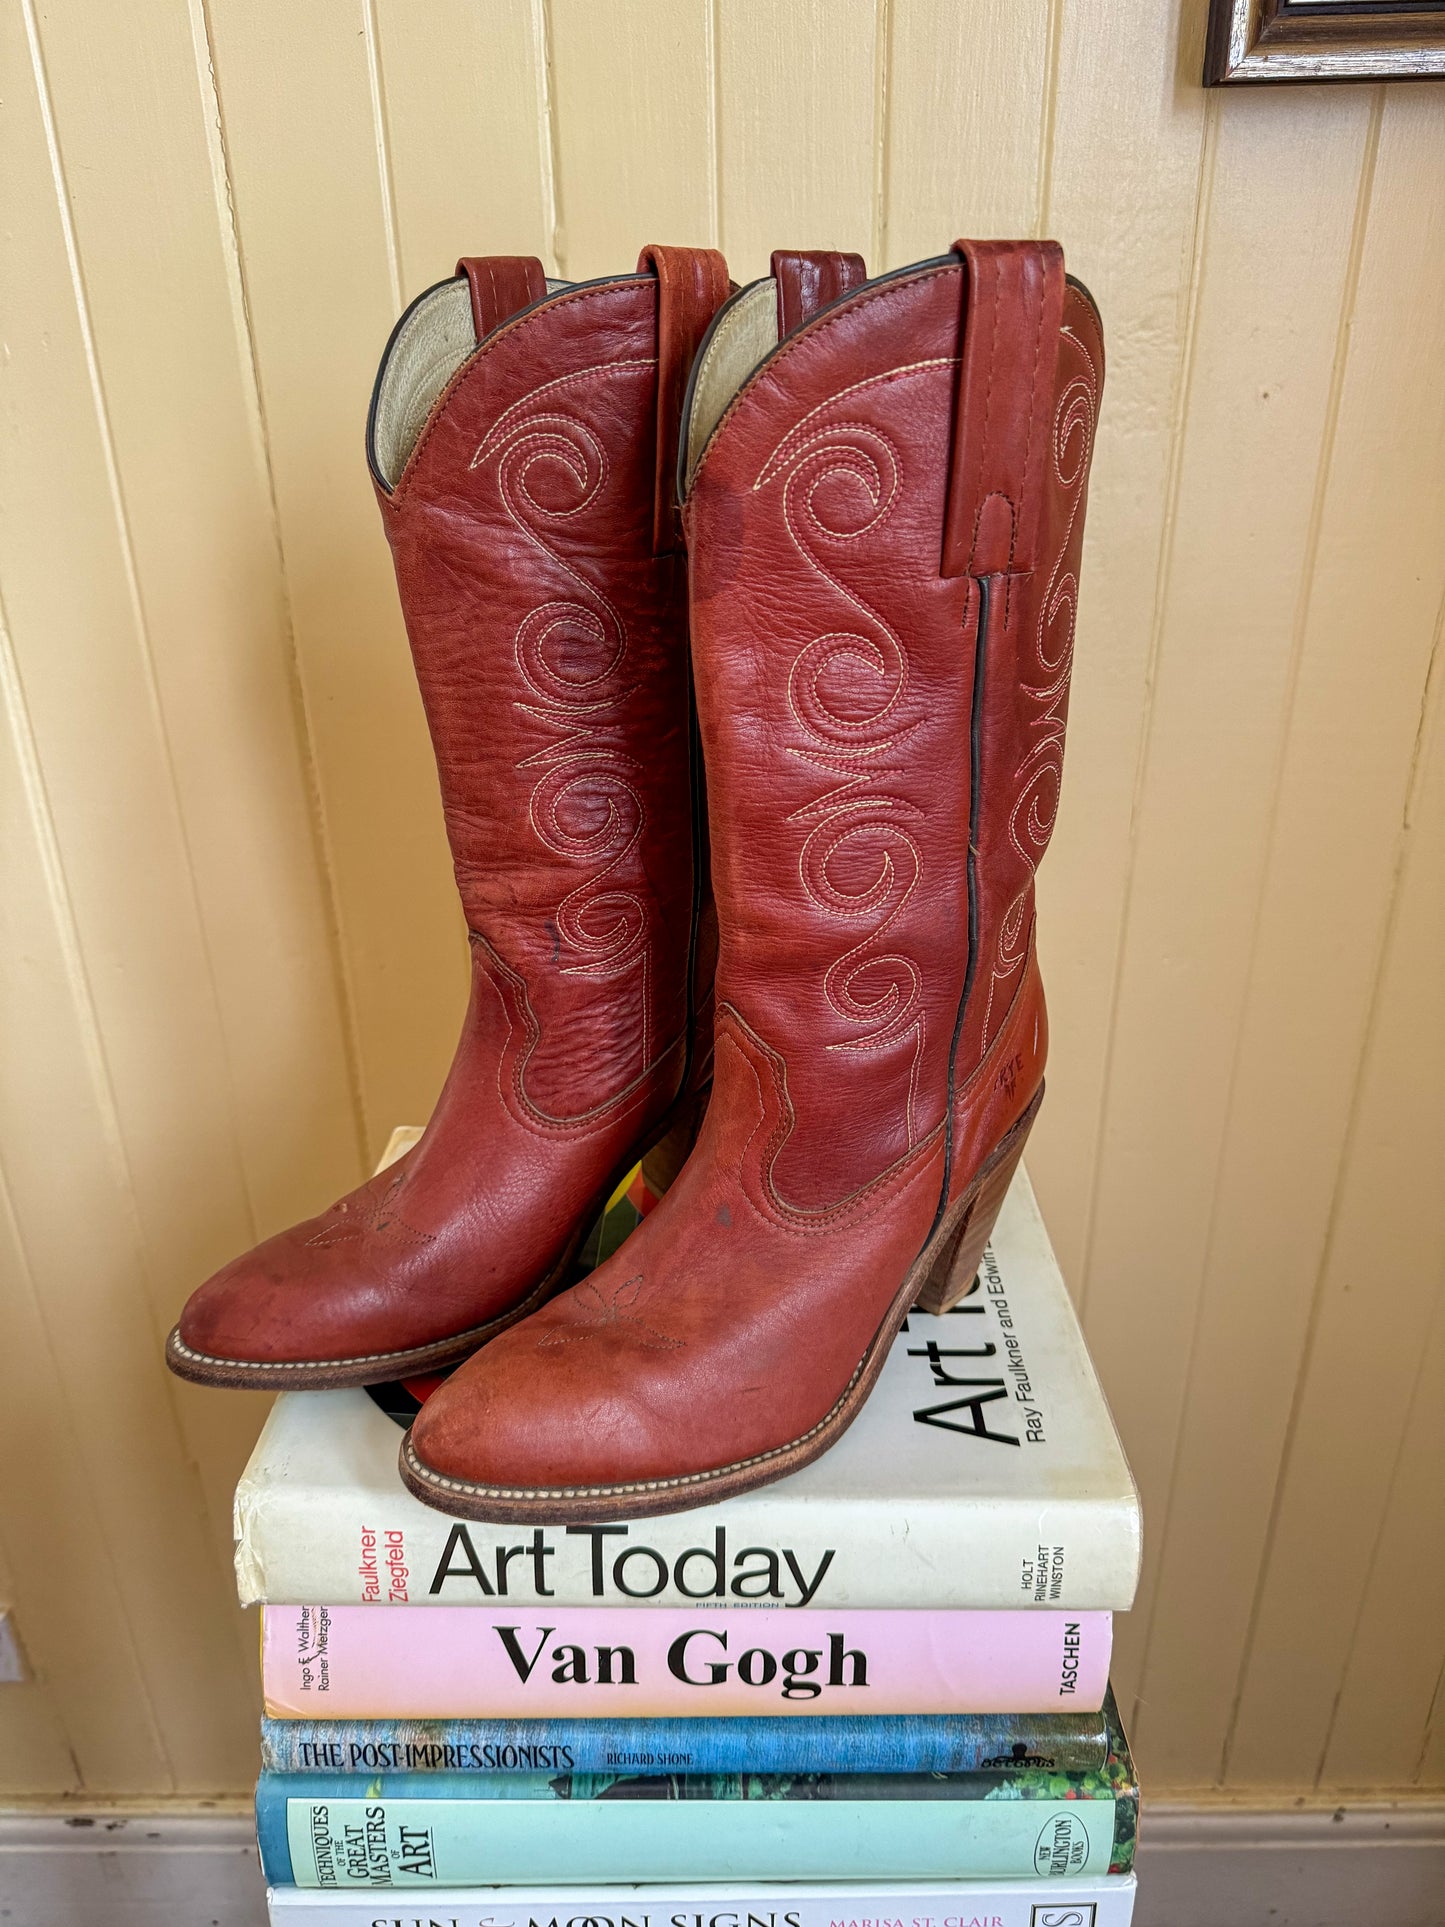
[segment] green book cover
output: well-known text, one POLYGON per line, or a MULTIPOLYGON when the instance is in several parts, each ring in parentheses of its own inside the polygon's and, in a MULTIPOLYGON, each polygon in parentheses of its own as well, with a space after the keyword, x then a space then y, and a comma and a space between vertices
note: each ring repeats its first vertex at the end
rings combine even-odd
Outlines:
POLYGON ((1086 1878, 1131 1870, 1137 1821, 1137 1789, 1127 1745, 1110 1702, 1110 1757, 1100 1772, 1067 1775, 1029 1768, 1014 1774, 565 1774, 262 1775, 257 1797, 258 1832, 268 1879, 307 1887, 430 1886, 619 1880, 1086 1878))

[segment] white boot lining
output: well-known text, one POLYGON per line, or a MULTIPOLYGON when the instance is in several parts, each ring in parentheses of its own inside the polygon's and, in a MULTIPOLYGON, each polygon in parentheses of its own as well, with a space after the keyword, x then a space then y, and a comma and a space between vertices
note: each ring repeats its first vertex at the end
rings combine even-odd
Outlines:
MULTIPOLYGON (((372 457, 378 474, 389 489, 396 485, 436 403, 455 372, 478 346, 473 323, 469 286, 463 275, 435 286, 419 299, 397 329, 379 379, 372 431, 372 457)), ((560 280, 547 280, 548 294, 560 292, 571 284, 560 280)))
MULTIPOLYGON (((415 304, 396 332, 379 379, 372 435, 372 455, 378 473, 387 487, 395 487, 439 398, 454 374, 477 347, 467 280, 460 276, 434 287, 415 304)), ((748 288, 739 296, 710 338, 694 384, 686 433, 688 486, 707 442, 734 397, 759 364, 779 343, 776 282, 769 277, 748 288)), ((571 284, 549 279, 547 293, 558 293, 571 284)))
POLYGON ((707 343, 693 386, 690 411, 685 427, 686 445, 685 483, 689 486, 707 442, 735 395, 779 340, 776 281, 769 277, 745 289, 730 306, 707 343))

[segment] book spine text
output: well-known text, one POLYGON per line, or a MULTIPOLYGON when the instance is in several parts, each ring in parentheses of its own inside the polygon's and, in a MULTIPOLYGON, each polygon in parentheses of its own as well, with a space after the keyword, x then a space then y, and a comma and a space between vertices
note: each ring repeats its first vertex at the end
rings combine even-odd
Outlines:
POLYGON ((666 1772, 1020 1772, 1083 1773, 1103 1769, 1109 1748, 1103 1714, 1060 1715, 821 1716, 808 1720, 736 1718, 379 1721, 266 1719, 262 1724, 262 1766, 274 1771, 355 1773, 666 1772))
POLYGON ((269 1607, 263 1612, 262 1665, 266 1711, 278 1718, 373 1719, 482 1718, 621 1715, 627 1717, 1090 1712, 1103 1704, 1113 1635, 1109 1613, 680 1611, 557 1610, 503 1615, 470 1608, 441 1609, 425 1616, 379 1613, 364 1607, 269 1607))
POLYGON ((315 1888, 419 1888, 542 1881, 945 1878, 1076 1879, 1106 1874, 1115 1855, 1115 1799, 940 1799, 936 1787, 920 1798, 751 1797, 745 1785, 731 1797, 642 1797, 638 1781, 582 1799, 521 1777, 508 1798, 482 1783, 452 1798, 390 1790, 385 1781, 297 1782, 296 1777, 263 1775, 257 1790, 257 1832, 268 1881, 315 1888))
MULTIPOLYGON (((907 1923, 909 1927, 1130 1927, 1135 1895, 1135 1877, 1129 1874, 1088 1881, 1034 1879, 1016 1882, 840 1884, 824 1889, 791 1883, 772 1886, 663 1888, 575 1886, 508 1890, 507 1919, 517 1927, 562 1927, 584 1920, 598 1927, 882 1927, 882 1923, 907 1923)), ((497 1927, 497 1895, 457 1888, 416 1893, 382 1889, 364 1893, 276 1886, 267 1894, 272 1927, 441 1927, 497 1927)))

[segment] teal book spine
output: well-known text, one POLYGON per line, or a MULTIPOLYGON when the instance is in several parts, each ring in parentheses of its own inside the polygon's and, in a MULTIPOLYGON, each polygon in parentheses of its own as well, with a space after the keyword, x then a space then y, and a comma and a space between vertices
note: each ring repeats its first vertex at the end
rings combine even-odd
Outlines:
POLYGON ((263 1866, 271 1883, 328 1889, 615 1881, 1086 1878, 1127 1870, 1132 1861, 1135 1795, 1107 1772, 1097 1775, 760 1774, 631 1776, 602 1774, 434 1775, 263 1775, 257 1789, 257 1823, 263 1866))
POLYGON ((1092 1714, 821 1716, 810 1719, 732 1718, 394 1721, 262 1720, 262 1764, 271 1771, 361 1773, 633 1772, 646 1774, 687 1773, 1023 1772, 1081 1773, 1102 1771, 1110 1749, 1105 1711, 1092 1714))

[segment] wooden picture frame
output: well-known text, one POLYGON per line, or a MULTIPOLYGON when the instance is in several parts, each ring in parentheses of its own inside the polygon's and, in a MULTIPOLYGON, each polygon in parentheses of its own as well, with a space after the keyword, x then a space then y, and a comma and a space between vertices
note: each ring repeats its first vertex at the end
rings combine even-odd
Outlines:
POLYGON ((1445 78, 1445 0, 1211 0, 1204 78, 1205 85, 1293 81, 1370 80, 1445 78))

